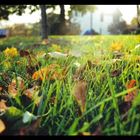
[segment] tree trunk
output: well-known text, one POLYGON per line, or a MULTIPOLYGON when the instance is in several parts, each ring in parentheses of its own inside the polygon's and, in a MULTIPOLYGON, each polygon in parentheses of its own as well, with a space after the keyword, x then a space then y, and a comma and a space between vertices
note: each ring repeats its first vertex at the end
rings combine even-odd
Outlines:
POLYGON ((65 23, 65 10, 64 5, 60 5, 60 21, 61 23, 65 23))
POLYGON ((139 20, 140 16, 140 12, 139 5, 137 5, 137 18, 138 28, 140 28, 140 21, 139 20))
POLYGON ((60 18, 59 16, 60 22, 60 28, 59 26, 60 30, 60 34, 64 34, 65 32, 65 9, 64 5, 59 5, 60 7, 60 18))
POLYGON ((40 5, 41 13, 41 33, 42 39, 48 39, 47 25, 47 20, 46 7, 45 5, 40 5))

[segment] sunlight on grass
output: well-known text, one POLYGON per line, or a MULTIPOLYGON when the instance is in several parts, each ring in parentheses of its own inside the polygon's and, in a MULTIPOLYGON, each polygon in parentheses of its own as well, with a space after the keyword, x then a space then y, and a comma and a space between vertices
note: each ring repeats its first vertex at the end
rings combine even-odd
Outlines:
POLYGON ((16 37, 1 39, 0 42, 0 99, 0 120, 6 128, 2 128, 0 133, 5 134, 22 134, 26 135, 30 134, 57 135, 139 135, 140 129, 139 125, 140 117, 139 95, 140 91, 139 87, 140 81, 140 63, 140 48, 139 46, 140 36, 111 36, 108 35, 104 36, 51 36, 49 45, 41 44, 41 38, 28 38, 16 37), (9 123, 11 125, 4 125, 9 123))

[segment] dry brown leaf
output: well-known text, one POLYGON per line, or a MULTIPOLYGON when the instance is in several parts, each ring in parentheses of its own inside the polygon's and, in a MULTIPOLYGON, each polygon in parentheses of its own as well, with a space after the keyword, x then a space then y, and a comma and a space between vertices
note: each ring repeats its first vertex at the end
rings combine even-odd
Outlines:
POLYGON ((95 132, 92 133, 92 136, 97 136, 102 135, 101 130, 102 129, 100 124, 95 131, 95 132))
POLYGON ((3 89, 2 85, 1 87, 0 85, 0 91, 4 90, 3 89))
POLYGON ((26 127, 21 128, 19 132, 19 135, 35 135, 39 132, 38 131, 40 125, 41 119, 40 118, 36 120, 31 123, 32 124, 26 127))
POLYGON ((0 118, 0 133, 2 133, 6 128, 4 123, 0 118))
POLYGON ((34 92, 39 88, 36 86, 33 87, 24 91, 24 93, 28 98, 32 99, 34 94, 34 92))
POLYGON ((8 91, 11 96, 14 97, 18 94, 18 89, 21 90, 25 89, 24 88, 24 82, 22 78, 21 77, 17 77, 17 84, 15 79, 11 80, 13 81, 8 85, 8 91))
POLYGON ((74 88, 73 95, 75 98, 77 102, 80 107, 82 114, 85 110, 86 101, 87 87, 87 82, 85 81, 79 81, 75 84, 74 88))
POLYGON ((29 56, 31 54, 26 50, 20 50, 20 56, 23 57, 29 56))
POLYGON ((38 96, 39 90, 38 91, 38 86, 35 86, 31 88, 24 91, 23 94, 27 96, 29 99, 34 100, 34 101, 36 104, 37 105, 38 105, 41 99, 42 98, 38 96))
POLYGON ((114 69, 111 73, 111 77, 116 77, 120 75, 121 74, 121 70, 117 69, 115 71, 114 69))

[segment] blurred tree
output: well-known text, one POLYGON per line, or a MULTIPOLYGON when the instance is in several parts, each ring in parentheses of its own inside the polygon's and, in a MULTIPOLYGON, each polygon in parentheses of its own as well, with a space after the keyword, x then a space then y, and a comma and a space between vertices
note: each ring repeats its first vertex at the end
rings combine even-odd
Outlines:
POLYGON ((56 6, 54 5, 46 5, 48 6, 44 5, 0 5, 0 19, 3 19, 8 20, 9 15, 14 14, 14 13, 18 15, 23 15, 21 14, 25 13, 25 11, 27 8, 30 9, 30 14, 34 12, 35 11, 40 9, 41 11, 41 31, 42 39, 44 39, 48 38, 47 29, 47 18, 46 9, 49 8, 53 8, 56 6))
POLYGON ((125 22, 122 18, 121 19, 122 15, 119 9, 115 9, 117 10, 113 13, 112 17, 113 15, 113 21, 108 27, 108 31, 112 34, 121 34, 126 30, 127 26, 126 20, 125 22))
POLYGON ((137 5, 137 23, 139 29, 140 27, 140 12, 139 5, 137 5))
POLYGON ((108 31, 112 34, 122 34, 126 29, 128 25, 127 25, 126 21, 119 21, 121 22, 114 23, 114 22, 108 26, 108 31))
POLYGON ((8 18, 10 14, 14 14, 14 13, 18 15, 22 15, 22 13, 25 13, 25 8, 26 10, 27 5, 0 5, 0 19, 3 19, 8 20, 8 18))
POLYGON ((134 26, 138 26, 138 24, 137 17, 133 17, 133 19, 131 21, 130 25, 134 26))
POLYGON ((19 36, 17 35, 23 36, 27 36, 31 35, 31 30, 24 24, 15 24, 10 27, 7 27, 7 28, 9 31, 9 36, 19 36))
POLYGON ((69 15, 73 14, 72 13, 72 11, 77 11, 83 15, 87 13, 88 12, 93 12, 98 8, 94 5, 70 5, 70 9, 72 10, 69 11, 69 15))
MULTIPOLYGON (((8 16, 11 14, 17 13, 15 14, 20 15, 21 15, 26 12, 25 11, 27 8, 30 9, 30 13, 34 13, 33 12, 40 9, 41 11, 41 31, 42 39, 48 38, 48 34, 47 21, 48 23, 47 18, 46 9, 51 8, 56 9, 54 8, 58 5, 0 5, 0 19, 4 19, 8 20, 8 16)), ((60 7, 60 11, 59 18, 57 22, 57 25, 59 34, 66 34, 66 27, 67 29, 65 18, 65 6, 63 5, 59 5, 60 7)), ((70 10, 69 14, 70 13, 74 10, 79 12, 83 14, 84 14, 89 11, 94 11, 96 9, 94 5, 70 5, 70 10)))

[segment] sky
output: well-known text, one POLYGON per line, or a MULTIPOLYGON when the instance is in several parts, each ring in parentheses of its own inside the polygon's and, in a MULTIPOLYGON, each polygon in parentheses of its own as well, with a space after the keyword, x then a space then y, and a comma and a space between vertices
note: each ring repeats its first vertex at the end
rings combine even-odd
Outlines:
MULTIPOLYGON (((112 13, 116 8, 119 8, 122 14, 122 18, 129 24, 131 22, 132 18, 136 16, 136 5, 96 5, 98 9, 96 10, 108 13, 112 13)), ((0 23, 0 27, 11 25, 15 24, 16 23, 26 23, 24 24, 39 22, 40 20, 40 11, 37 11, 30 15, 28 9, 27 12, 21 16, 14 15, 10 15, 8 21, 1 21, 0 23)), ((55 13, 59 13, 60 10, 58 6, 54 12, 55 13)), ((69 9, 69 7, 67 4, 66 6, 66 11, 70 10, 69 9)), ((51 12, 51 10, 46 11, 49 12, 51 12)))

